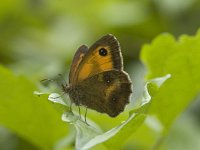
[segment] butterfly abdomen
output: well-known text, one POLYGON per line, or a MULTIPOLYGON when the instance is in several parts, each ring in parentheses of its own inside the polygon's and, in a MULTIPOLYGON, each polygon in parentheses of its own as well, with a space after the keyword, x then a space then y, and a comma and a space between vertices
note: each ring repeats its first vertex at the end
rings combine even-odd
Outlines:
POLYGON ((85 95, 82 91, 81 93, 82 89, 78 86, 70 86, 69 89, 68 93, 71 101, 75 104, 79 106, 81 105, 81 100, 82 102, 85 98, 85 95))

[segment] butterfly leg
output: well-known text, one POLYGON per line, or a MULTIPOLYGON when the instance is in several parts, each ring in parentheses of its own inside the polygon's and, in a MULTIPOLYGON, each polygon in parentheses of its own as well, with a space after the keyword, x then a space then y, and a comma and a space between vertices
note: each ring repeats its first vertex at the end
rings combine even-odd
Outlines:
POLYGON ((80 106, 78 104, 79 113, 80 121, 82 118, 81 117, 81 113, 80 106))
POLYGON ((87 122, 87 106, 86 108, 84 118, 85 118, 85 122, 88 126, 89 124, 87 122))
POLYGON ((72 112, 72 101, 70 101, 70 104, 69 111, 72 112))

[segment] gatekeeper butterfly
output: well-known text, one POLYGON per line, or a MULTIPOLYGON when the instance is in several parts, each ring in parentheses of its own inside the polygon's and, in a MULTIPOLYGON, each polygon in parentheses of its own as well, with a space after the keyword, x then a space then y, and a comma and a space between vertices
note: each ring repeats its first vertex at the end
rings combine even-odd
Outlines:
POLYGON ((123 65, 122 56, 119 43, 117 39, 113 35, 109 34, 104 36, 97 41, 89 48, 85 45, 80 46, 74 56, 69 75, 69 85, 63 85, 64 92, 68 93, 70 100, 78 106, 82 105, 102 113, 105 113, 112 117, 116 117, 120 113, 123 111, 126 105, 129 101, 130 95, 132 93, 131 82, 129 77, 127 73, 123 69, 123 65))

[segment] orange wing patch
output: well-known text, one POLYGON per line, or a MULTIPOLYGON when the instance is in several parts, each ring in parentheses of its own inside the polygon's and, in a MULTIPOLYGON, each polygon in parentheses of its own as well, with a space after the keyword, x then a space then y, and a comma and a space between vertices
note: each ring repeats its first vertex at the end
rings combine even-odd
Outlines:
POLYGON ((94 50, 92 54, 91 54, 85 59, 83 64, 82 65, 80 71, 79 69, 78 78, 77 76, 78 81, 80 81, 91 76, 92 75, 105 71, 114 69, 113 68, 113 64, 111 51, 109 46, 103 46, 105 47, 100 46, 95 49, 97 50, 94 50), (102 48, 105 49, 107 54, 104 56, 100 55, 99 52, 102 48))
POLYGON ((112 70, 123 70, 122 57, 119 43, 115 37, 109 34, 104 36, 94 43, 89 49, 85 48, 81 48, 80 52, 82 50, 84 55, 82 58, 79 51, 75 60, 81 59, 81 61, 74 61, 74 63, 78 62, 78 65, 75 65, 75 68, 70 68, 73 69, 71 78, 73 79, 73 84, 76 84, 81 81, 91 76, 105 71, 112 70))

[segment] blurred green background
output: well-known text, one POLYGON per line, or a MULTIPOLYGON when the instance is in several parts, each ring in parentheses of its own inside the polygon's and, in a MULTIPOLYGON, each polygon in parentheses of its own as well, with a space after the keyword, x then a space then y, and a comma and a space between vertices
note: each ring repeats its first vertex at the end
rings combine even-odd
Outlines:
MULTIPOLYGON (((46 78, 55 78, 59 73, 63 74, 66 78, 68 73, 73 56, 78 47, 83 44, 87 44, 89 46, 99 38, 104 35, 110 33, 117 37, 121 45, 125 63, 125 70, 130 73, 134 83, 134 94, 132 103, 134 106, 134 100, 141 96, 142 87, 144 82, 145 68, 139 60, 140 49, 144 43, 149 43, 154 38, 161 33, 168 32, 172 34, 176 37, 183 34, 187 34, 191 35, 195 34, 200 25, 200 0, 112 0, 108 1, 104 0, 99 1, 89 0, 74 0, 76 1, 62 0, 7 0, 1 2, 0 7, 0 64, 8 68, 17 75, 23 75, 36 85, 39 85, 40 80, 46 78)), ((167 142, 167 148, 177 150, 181 149, 187 150, 193 147, 200 147, 199 141, 200 137, 200 117, 199 100, 196 103, 189 107, 185 113, 179 118, 173 127, 167 142)), ((0 125, 0 150, 12 150, 25 148, 34 149, 37 148, 5 127, 0 125)), ((10 94, 13 94, 11 89, 10 94)))

